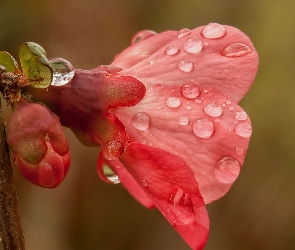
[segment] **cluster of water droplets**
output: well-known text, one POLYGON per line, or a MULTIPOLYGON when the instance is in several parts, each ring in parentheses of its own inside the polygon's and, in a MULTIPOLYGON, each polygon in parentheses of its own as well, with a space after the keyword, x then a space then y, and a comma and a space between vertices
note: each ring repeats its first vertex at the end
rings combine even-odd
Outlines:
MULTIPOLYGON (((206 40, 202 42, 202 40, 196 36, 192 36, 192 31, 186 28, 184 28, 178 32, 177 36, 180 40, 180 38, 189 37, 185 41, 182 48, 175 45, 169 45, 165 50, 165 54, 169 56, 173 56, 178 54, 182 50, 190 54, 196 54, 202 52, 203 48, 208 46, 209 44, 206 40)), ((220 39, 226 35, 226 31, 225 27, 217 23, 210 23, 202 29, 200 33, 200 37, 211 40, 220 39)), ((231 57, 239 57, 244 56, 253 51, 248 46, 242 43, 232 43, 227 46, 221 53, 222 56, 231 57)), ((180 71, 187 73, 192 72, 194 68, 193 62, 189 60, 180 60, 177 66, 180 71)), ((217 55, 214 52, 213 55, 217 55)))

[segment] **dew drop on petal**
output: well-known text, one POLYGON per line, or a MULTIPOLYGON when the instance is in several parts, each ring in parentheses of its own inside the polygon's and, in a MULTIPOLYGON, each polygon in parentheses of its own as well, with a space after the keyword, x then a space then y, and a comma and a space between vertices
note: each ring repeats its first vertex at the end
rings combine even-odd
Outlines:
POLYGON ((204 108, 204 113, 209 116, 212 117, 217 117, 221 116, 223 112, 221 107, 217 104, 215 103, 211 103, 207 105, 204 108))
POLYGON ((250 124, 248 123, 242 123, 238 125, 237 125, 235 129, 235 133, 239 136, 243 138, 249 138, 251 136, 252 132, 252 128, 250 124))
POLYGON ((71 71, 71 72, 64 74, 60 72, 55 72, 54 71, 52 80, 51 85, 56 86, 62 86, 66 84, 72 80, 72 79, 75 75, 75 71, 71 71))
POLYGON ((148 185, 147 181, 144 179, 142 181, 142 185, 143 187, 147 187, 148 185))
POLYGON ((189 118, 186 116, 179 116, 178 123, 178 124, 183 126, 184 125, 188 125, 189 122, 189 118))
POLYGON ((238 120, 242 121, 247 120, 248 117, 245 111, 239 111, 235 113, 235 119, 238 120))
POLYGON ((195 99, 200 96, 200 91, 198 87, 196 85, 192 84, 187 84, 183 86, 182 85, 181 92, 181 93, 185 98, 190 99, 195 99))
POLYGON ((179 53, 180 49, 176 46, 168 46, 165 51, 166 55, 171 55, 169 56, 174 55, 178 53, 179 53))
POLYGON ((187 40, 184 45, 184 50, 189 53, 197 53, 201 51, 203 47, 203 43, 197 38, 195 37, 191 37, 188 39, 187 40))
POLYGON ((99 168, 102 168, 98 171, 100 171, 100 176, 102 179, 104 181, 108 183, 115 184, 119 184, 120 182, 119 177, 113 172, 111 168, 104 164, 99 168))
POLYGON ((192 62, 190 61, 180 61, 178 65, 178 67, 180 71, 188 73, 192 71, 194 67, 192 62))
POLYGON ((223 56, 230 57, 239 57, 244 56, 252 52, 252 49, 251 49, 246 45, 242 43, 233 43, 226 47, 221 53, 223 56))
POLYGON ((223 37, 226 33, 226 32, 225 28, 221 25, 217 23, 210 23, 206 26, 205 26, 201 32, 202 35, 206 38, 211 39, 215 39, 223 37))
POLYGON ((229 100, 225 102, 226 105, 230 105, 231 104, 231 100, 230 102, 229 100))
POLYGON ((142 31, 141 31, 135 34, 132 39, 131 41, 131 45, 132 45, 139 42, 152 36, 158 33, 155 32, 150 30, 144 30, 142 31))
POLYGON ((230 184, 234 182, 238 176, 240 172, 240 164, 235 158, 228 156, 224 156, 226 157, 222 157, 219 161, 217 161, 215 168, 215 173, 216 179, 222 183, 226 184, 230 184))
POLYGON ((141 131, 145 131, 149 128, 151 120, 151 119, 148 113, 142 112, 138 112, 140 113, 135 114, 131 120, 131 125, 132 123, 133 127, 141 131))
POLYGON ((231 105, 228 109, 231 111, 235 110, 234 109, 233 105, 232 107, 231 105))
POLYGON ((209 120, 205 118, 201 118, 201 119, 196 120, 192 125, 193 132, 197 137, 207 139, 205 138, 209 138, 213 135, 214 131, 214 127, 213 123, 209 120))
POLYGON ((245 153, 245 149, 241 147, 235 147, 235 153, 240 156, 244 155, 245 153))
POLYGON ((191 30, 190 30, 186 28, 182 29, 178 32, 177 37, 180 38, 187 36, 191 34, 191 30))
POLYGON ((170 108, 176 108, 180 106, 181 104, 181 100, 177 97, 169 97, 166 101, 166 106, 168 106, 170 108))

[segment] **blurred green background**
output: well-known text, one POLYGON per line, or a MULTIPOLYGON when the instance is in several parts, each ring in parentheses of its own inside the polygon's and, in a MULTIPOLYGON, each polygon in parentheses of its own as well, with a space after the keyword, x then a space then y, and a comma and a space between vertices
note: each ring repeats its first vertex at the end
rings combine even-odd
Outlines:
MULTIPOLYGON (((101 64, 108 64, 116 54, 129 45, 130 38, 139 30, 150 29, 158 32, 169 29, 192 28, 212 22, 236 26, 250 37, 260 56, 260 68, 254 85, 240 104, 248 112, 253 124, 253 133, 243 169, 240 176, 228 194, 220 200, 208 206, 211 223, 210 236, 205 250, 295 250, 295 109, 295 68, 295 31, 294 0, 250 0, 246 1, 228 0, 215 1, 211 0, 161 0, 96 0, 80 1, 76 0, 26 1, 17 0, 9 1, 0 0, 0 50, 5 50, 17 57, 19 45, 26 41, 33 41, 42 45, 50 57, 62 57, 68 60, 77 68, 89 69, 101 64)), ((71 149, 72 163, 68 176, 61 186, 54 190, 48 190, 33 186, 25 180, 15 170, 15 177, 19 199, 21 216, 28 250, 188 250, 189 248, 180 237, 156 209, 151 211, 142 207, 119 185, 107 185, 98 178, 95 168, 98 149, 83 147, 67 129, 71 149)))

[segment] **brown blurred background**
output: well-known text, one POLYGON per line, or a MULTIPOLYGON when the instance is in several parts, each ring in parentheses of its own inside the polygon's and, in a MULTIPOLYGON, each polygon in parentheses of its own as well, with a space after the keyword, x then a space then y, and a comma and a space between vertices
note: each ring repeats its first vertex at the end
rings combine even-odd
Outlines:
MULTIPOLYGON (((250 0, 246 1, 228 0, 215 1, 211 0, 124 0, 60 0, 42 1, 0 0, 0 50, 8 51, 17 58, 19 44, 28 41, 33 41, 42 45, 50 57, 62 57, 67 59, 77 68, 89 69, 101 64, 108 64, 117 53, 127 46, 134 33, 142 29, 150 29, 158 32, 169 29, 192 28, 212 22, 236 26, 247 34, 252 40, 260 56, 260 67, 254 86, 241 103, 251 118, 253 125, 253 134, 242 173, 229 193, 222 199, 208 206, 211 222, 210 238, 205 250, 295 250, 295 136, 295 27, 295 2, 291 0, 250 0)), ((60 187, 54 190, 48 190, 33 186, 25 180, 15 170, 15 177, 19 199, 21 216, 28 250, 188 250, 189 248, 157 210, 147 210, 140 205, 119 185, 104 184, 97 176, 95 168, 98 149, 84 147, 77 141, 70 131, 66 131, 70 142, 72 161, 70 172, 60 187)))

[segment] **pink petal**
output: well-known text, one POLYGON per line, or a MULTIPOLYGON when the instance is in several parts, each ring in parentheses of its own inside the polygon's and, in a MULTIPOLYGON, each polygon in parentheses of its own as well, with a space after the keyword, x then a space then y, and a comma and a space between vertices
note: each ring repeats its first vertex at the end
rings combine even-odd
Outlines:
POLYGON ((176 86, 167 87, 159 84, 149 89, 143 100, 135 106, 126 108, 118 109, 114 111, 115 116, 121 120, 125 127, 131 141, 138 142, 167 151, 171 154, 179 157, 190 167, 194 174, 205 203, 209 203, 223 196, 230 188, 238 176, 240 171, 240 167, 243 163, 252 130, 250 121, 247 115, 238 105, 231 101, 225 96, 218 93, 213 90, 200 88, 190 84, 187 85, 183 83, 183 88, 176 86))
POLYGON ((198 86, 213 89, 227 96, 231 99, 237 102, 246 94, 254 80, 258 66, 258 55, 253 45, 248 37, 236 28, 230 26, 214 24, 210 24, 192 30, 188 35, 178 38, 178 31, 167 31, 147 38, 129 47, 116 57, 112 64, 123 69, 121 73, 135 77, 146 84, 147 88, 158 83, 168 85, 176 85, 180 86, 189 79, 198 86), (209 34, 205 34, 208 38, 204 37, 204 31, 210 27, 224 28, 225 33, 221 35, 217 31, 217 38, 209 34))
POLYGON ((209 224, 209 220, 205 205, 198 189, 198 186, 190 170, 183 160, 162 150, 137 143, 131 143, 120 159, 139 184, 153 201, 159 210, 169 222, 178 232, 192 249, 203 249, 208 237, 209 224))
POLYGON ((106 178, 102 172, 101 169, 104 164, 108 165, 114 172, 119 178, 120 182, 129 192, 134 198, 144 206, 148 208, 154 208, 154 204, 135 180, 132 176, 126 169, 120 161, 116 160, 108 160, 104 159, 103 155, 101 152, 100 154, 97 165, 97 169, 100 176, 103 180, 106 180, 106 178))

